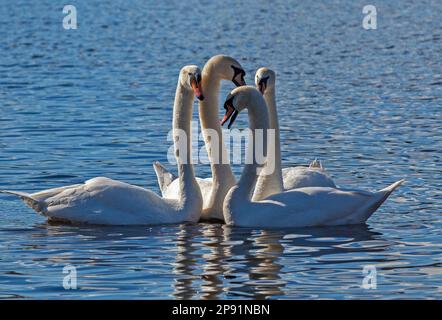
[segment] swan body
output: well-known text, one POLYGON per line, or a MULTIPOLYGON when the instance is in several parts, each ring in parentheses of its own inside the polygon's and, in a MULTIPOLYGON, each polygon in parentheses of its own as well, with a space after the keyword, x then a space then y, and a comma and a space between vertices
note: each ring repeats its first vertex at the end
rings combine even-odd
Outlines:
MULTIPOLYGON (((244 77, 245 72, 240 64, 234 59, 228 56, 222 55, 218 55, 209 59, 202 70, 202 90, 205 98, 199 104, 199 113, 205 145, 211 164, 212 178, 196 178, 203 196, 203 208, 201 219, 206 220, 218 220, 223 221, 223 204, 224 198, 228 191, 235 183, 235 178, 231 169, 227 156, 227 152, 222 137, 222 133, 218 117, 219 108, 218 106, 220 86, 222 80, 228 80, 233 82, 237 86, 245 85, 244 77), (218 138, 218 145, 216 145, 210 135, 210 130, 216 133, 218 138)), ((162 195, 168 199, 175 199, 178 197, 179 183, 175 176, 156 160, 154 167, 162 195)))
POLYGON ((235 190, 228 194, 226 208, 226 224, 247 227, 273 227, 277 228, 292 227, 311 227, 362 224, 369 218, 386 199, 404 180, 401 180, 378 192, 356 191, 348 191, 326 187, 310 187, 294 189, 273 195, 264 200, 257 202, 240 203, 231 200, 235 190))
MULTIPOLYGON (((82 184, 47 190, 34 194, 29 194, 11 191, 3 192, 18 196, 34 210, 53 221, 102 225, 141 225, 175 223, 183 221, 197 221, 198 217, 185 216, 185 212, 179 213, 180 206, 178 201, 168 200, 163 199, 150 190, 118 181, 103 177, 96 177, 82 184)), ((194 215, 198 216, 197 211, 193 211, 194 215)))
POLYGON ((263 67, 257 70, 255 77, 255 83, 257 88, 263 95, 269 114, 269 128, 275 130, 275 156, 267 161, 274 161, 274 171, 269 175, 259 177, 252 200, 262 200, 273 194, 292 189, 306 187, 330 187, 335 188, 336 186, 334 182, 323 168, 321 162, 315 159, 309 167, 299 166, 281 169, 281 160, 280 137, 279 126, 276 103, 275 93, 276 75, 274 71, 265 67, 263 67))
MULTIPOLYGON (((261 201, 255 201, 251 200, 252 195, 258 178, 257 171, 260 167, 254 155, 253 164, 246 164, 238 184, 229 191, 224 202, 224 215, 226 224, 245 227, 307 227, 358 224, 364 223, 403 181, 401 180, 380 191, 372 192, 325 187, 304 187, 274 194, 261 201)), ((225 105, 226 109, 234 109, 239 112, 247 107, 250 127, 253 133, 256 129, 268 130, 269 120, 265 101, 260 93, 254 87, 245 86, 234 90, 229 94, 225 105)), ((254 139, 251 147, 256 148, 254 139)), ((266 147, 266 139, 264 139, 264 150, 266 147)))
MULTIPOLYGON (((177 159, 179 175, 179 199, 163 199, 150 190, 118 181, 103 177, 93 178, 81 184, 46 190, 32 194, 13 191, 0 191, 20 197, 27 205, 50 220, 74 223, 108 225, 144 225, 178 223, 187 221, 195 223, 199 220, 202 208, 202 198, 200 190, 195 180, 190 152, 184 152, 186 158, 182 159, 177 154, 177 159)), ((198 89, 198 82, 199 68, 195 66, 186 66, 181 70, 175 97, 173 124, 175 140, 180 129, 187 133, 186 147, 191 148, 190 133, 190 126, 194 96, 194 92, 203 98, 198 89)), ((177 150, 177 142, 174 146, 177 150)))

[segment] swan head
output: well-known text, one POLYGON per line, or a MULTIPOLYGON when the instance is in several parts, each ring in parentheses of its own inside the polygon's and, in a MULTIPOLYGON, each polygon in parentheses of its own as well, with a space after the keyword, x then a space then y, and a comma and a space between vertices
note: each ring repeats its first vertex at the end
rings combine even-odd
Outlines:
POLYGON ((232 57, 224 55, 217 55, 208 60, 207 65, 211 65, 211 72, 215 73, 223 80, 231 81, 237 86, 242 86, 246 85, 244 78, 246 73, 240 63, 232 57))
POLYGON ((261 93, 261 94, 265 94, 265 93, 267 89, 271 89, 275 87, 276 77, 275 72, 272 70, 266 67, 261 67, 263 68, 258 69, 255 76, 255 84, 258 89, 261 93))
POLYGON ((180 72, 180 83, 183 87, 193 91, 196 97, 200 100, 204 100, 204 95, 202 94, 201 85, 202 78, 201 73, 201 71, 198 66, 194 65, 189 65, 184 67, 183 67, 180 72))
POLYGON ((243 110, 252 106, 255 99, 263 99, 261 94, 255 87, 251 86, 243 86, 236 88, 230 92, 226 98, 224 105, 224 109, 226 110, 224 117, 221 121, 221 125, 224 125, 230 118, 230 121, 228 125, 228 129, 230 129, 237 117, 239 113, 243 110))

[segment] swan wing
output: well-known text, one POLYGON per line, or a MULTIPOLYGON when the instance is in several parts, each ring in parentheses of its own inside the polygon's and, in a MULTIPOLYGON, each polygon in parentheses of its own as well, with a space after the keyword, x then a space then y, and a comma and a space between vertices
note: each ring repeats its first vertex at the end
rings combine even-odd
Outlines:
POLYGON ((79 187, 83 185, 84 184, 74 184, 76 185, 71 185, 67 186, 54 188, 41 191, 31 194, 30 196, 38 201, 42 201, 43 202, 47 199, 61 193, 66 190, 79 187))
POLYGON ((326 187, 337 188, 334 182, 327 174, 322 168, 312 167, 307 167, 297 166, 295 167, 284 168, 282 171, 284 190, 289 190, 297 188, 312 187, 326 187))
POLYGON ((168 187, 173 181, 177 179, 177 177, 172 173, 165 168, 160 162, 156 161, 153 163, 153 167, 156 174, 159 187, 161 192, 164 197, 165 193, 168 187))

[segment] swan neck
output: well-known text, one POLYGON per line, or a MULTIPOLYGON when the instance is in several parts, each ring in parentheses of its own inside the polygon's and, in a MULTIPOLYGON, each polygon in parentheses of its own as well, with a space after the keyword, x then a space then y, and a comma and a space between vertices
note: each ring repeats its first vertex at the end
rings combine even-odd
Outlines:
POLYGON ((269 128, 274 129, 279 129, 279 124, 277 115, 277 111, 275 93, 275 88, 273 87, 267 89, 264 95, 264 98, 266 102, 269 112, 269 128))
POLYGON ((236 189, 234 197, 242 201, 251 199, 259 174, 265 163, 258 163, 257 155, 262 154, 266 154, 267 150, 267 137, 269 126, 269 120, 267 108, 265 101, 260 94, 256 95, 251 95, 249 104, 253 107, 248 108, 249 128, 251 133, 252 143, 248 142, 250 150, 246 152, 253 152, 251 158, 253 163, 249 164, 246 164, 244 168, 236 189), (259 136, 261 131, 263 136, 259 137, 259 136))
POLYGON ((207 153, 209 158, 213 182, 212 189, 208 201, 207 214, 217 216, 217 218, 222 218, 222 207, 225 196, 230 188, 235 184, 235 178, 232 171, 227 150, 224 143, 221 127, 219 121, 219 107, 218 103, 221 84, 221 78, 215 70, 213 64, 209 61, 204 67, 202 73, 202 89, 205 99, 199 102, 199 114, 203 136, 207 153))
POLYGON ((268 174, 259 176, 255 191, 253 199, 257 201, 264 199, 273 194, 283 192, 282 164, 281 159, 280 136, 280 132, 275 95, 275 88, 271 87, 266 90, 264 96, 269 114, 269 128, 274 130, 274 151, 271 156, 267 160, 267 166, 274 169, 268 174))
POLYGON ((198 199, 197 195, 201 192, 196 182, 192 160, 191 128, 192 112, 192 106, 194 98, 193 92, 184 88, 179 81, 177 87, 175 98, 173 114, 173 131, 175 154, 178 170, 180 190, 180 200, 184 206, 194 199, 198 199))
POLYGON ((221 127, 219 121, 219 107, 218 102, 221 83, 221 78, 214 72, 212 67, 206 65, 203 70, 202 79, 202 89, 205 96, 204 100, 199 102, 199 113, 203 135, 207 152, 210 160, 213 179, 226 181, 233 180, 234 182, 234 176, 230 166, 229 156, 225 146, 221 127), (221 180, 220 177, 226 177, 221 180))
POLYGON ((264 94, 264 98, 266 102, 268 108, 269 114, 269 128, 275 130, 275 155, 274 157, 276 166, 274 171, 281 171, 281 161, 280 138, 280 129, 279 125, 277 109, 275 95, 275 89, 276 88, 272 87, 264 94))

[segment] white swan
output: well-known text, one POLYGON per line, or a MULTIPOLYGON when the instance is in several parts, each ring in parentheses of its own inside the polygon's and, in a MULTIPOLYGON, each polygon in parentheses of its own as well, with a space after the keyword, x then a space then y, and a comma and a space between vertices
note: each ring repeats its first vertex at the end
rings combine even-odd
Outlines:
MULTIPOLYGON (((177 158, 179 177, 179 199, 163 199, 150 190, 102 177, 91 179, 82 184, 47 190, 32 194, 12 191, 0 191, 18 196, 30 207, 50 220, 75 223, 110 225, 144 225, 188 222, 197 222, 200 218, 202 207, 202 198, 200 190, 194 176, 194 170, 191 161, 191 151, 186 152, 180 152, 177 158)), ((173 114, 173 124, 176 153, 178 148, 177 137, 181 138, 184 131, 188 137, 184 141, 180 141, 180 146, 188 147, 187 150, 191 150, 190 129, 194 96, 202 98, 199 81, 201 77, 199 68, 195 66, 185 66, 180 72, 175 98, 173 114)))
MULTIPOLYGON (((220 163, 218 155, 223 155, 222 159, 226 159, 227 152, 224 143, 218 118, 219 110, 219 92, 222 79, 231 81, 238 86, 245 85, 244 77, 245 72, 240 64, 234 59, 228 56, 222 55, 217 55, 208 60, 202 71, 202 91, 205 97, 199 104, 199 115, 206 147, 211 165, 212 178, 196 178, 201 190, 203 197, 203 210, 201 218, 205 220, 215 219, 218 220, 224 220, 222 210, 224 198, 228 191, 235 183, 235 178, 231 169, 229 162, 225 162, 220 163), (210 128, 219 137, 218 142, 218 147, 210 133, 210 128)), ((153 165, 158 179, 158 183, 163 197, 170 199, 176 199, 178 196, 179 186, 177 178, 156 160, 153 165)))
MULTIPOLYGON (((296 189, 272 195, 264 200, 255 202, 250 200, 257 180, 257 170, 261 167, 257 164, 256 153, 254 152, 252 164, 246 164, 238 184, 229 191, 224 202, 224 215, 226 224, 247 227, 304 227, 334 225, 359 224, 364 223, 371 215, 404 180, 399 181, 384 189, 377 192, 353 191, 327 187, 308 187, 296 189)), ((251 86, 245 86, 234 89, 228 96, 225 103, 226 114, 231 115, 239 112, 247 107, 250 126, 253 138, 255 137, 255 129, 267 130, 269 126, 269 119, 265 100, 257 89, 251 86)), ((255 139, 252 140, 251 146, 256 149, 255 139)), ((264 139, 263 149, 266 150, 267 139, 264 139)), ((231 119, 229 126, 233 123, 234 119, 231 119)), ((227 121, 229 117, 223 121, 227 121)))
POLYGON ((259 91, 263 94, 269 113, 269 128, 275 130, 275 154, 273 158, 275 170, 271 174, 260 176, 257 182, 253 197, 254 202, 264 199, 273 194, 296 188, 309 187, 331 187, 335 189, 336 185, 328 175, 318 160, 314 160, 309 167, 298 166, 281 169, 280 133, 278 119, 275 95, 275 89, 276 75, 274 71, 265 67, 258 69, 255 75, 255 84, 259 91))

